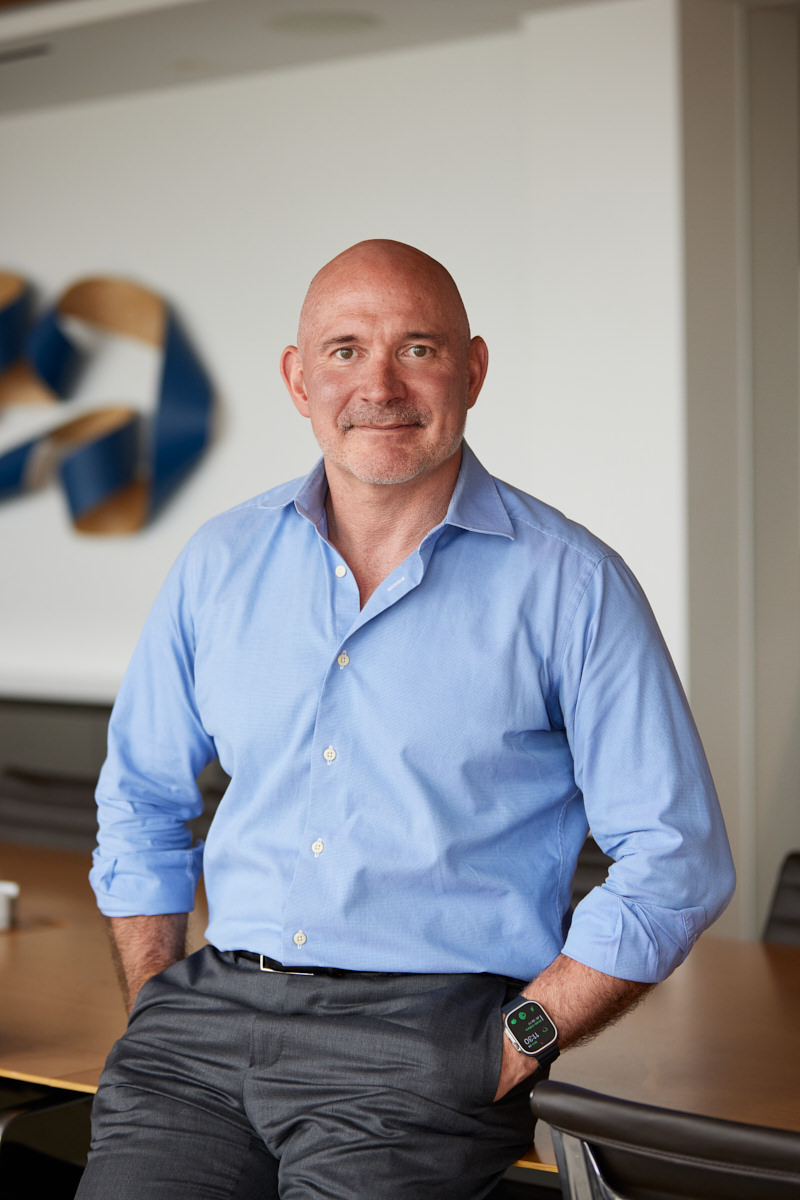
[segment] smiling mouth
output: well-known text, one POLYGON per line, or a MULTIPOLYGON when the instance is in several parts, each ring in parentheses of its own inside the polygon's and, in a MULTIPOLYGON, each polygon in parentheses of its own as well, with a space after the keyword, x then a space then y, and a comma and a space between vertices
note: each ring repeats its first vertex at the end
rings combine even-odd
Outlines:
POLYGON ((398 402, 380 408, 366 404, 356 404, 340 413, 337 423, 342 432, 346 433, 354 429, 369 432, 374 431, 380 433, 395 433, 414 428, 425 428, 431 418, 431 414, 420 406, 398 402))
POLYGON ((354 429, 361 430, 383 432, 395 432, 411 428, 423 428, 422 423, 418 421, 410 422, 387 424, 381 425, 372 423, 368 424, 358 423, 354 423, 343 426, 343 431, 347 432, 354 429))

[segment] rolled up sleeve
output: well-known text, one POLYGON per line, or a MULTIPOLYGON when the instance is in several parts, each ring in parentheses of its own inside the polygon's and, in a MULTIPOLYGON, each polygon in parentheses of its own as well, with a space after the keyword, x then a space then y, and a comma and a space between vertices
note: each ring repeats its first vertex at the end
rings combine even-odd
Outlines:
POLYGON ((605 883, 588 894, 575 910, 563 953, 609 975, 645 982, 661 982, 686 956, 700 933, 722 913, 734 891, 735 873, 719 803, 701 742, 676 672, 648 604, 633 576, 619 559, 610 556, 597 567, 578 604, 564 652, 561 691, 563 715, 590 828, 599 847, 614 860, 605 883))
POLYGON ((194 646, 190 555, 186 549, 171 571, 150 613, 119 692, 109 724, 108 753, 99 778, 96 795, 98 810, 98 841, 89 878, 100 909, 107 916, 149 915, 191 911, 202 867, 203 843, 194 844, 187 822, 202 812, 202 799, 195 779, 215 754, 214 742, 204 729, 195 704, 193 681, 194 646))

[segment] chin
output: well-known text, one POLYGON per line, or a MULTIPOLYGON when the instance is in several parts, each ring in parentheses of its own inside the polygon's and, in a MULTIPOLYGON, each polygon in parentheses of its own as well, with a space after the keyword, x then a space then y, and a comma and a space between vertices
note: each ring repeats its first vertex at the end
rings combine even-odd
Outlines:
POLYGON ((407 472, 392 472, 382 473, 352 472, 360 481, 369 484, 386 486, 405 483, 410 481, 422 472, 419 471, 407 472))
POLYGON ((435 460, 410 456, 400 459, 387 457, 384 461, 373 458, 368 461, 356 461, 348 464, 349 471, 362 482, 379 485, 401 484, 409 481, 439 465, 435 460))
POLYGON ((419 476, 432 473, 449 461, 459 449, 461 442, 460 436, 455 444, 449 444, 445 447, 433 447, 426 452, 420 452, 394 453, 383 455, 347 456, 343 465, 356 478, 365 483, 377 485, 389 485, 406 483, 419 476))

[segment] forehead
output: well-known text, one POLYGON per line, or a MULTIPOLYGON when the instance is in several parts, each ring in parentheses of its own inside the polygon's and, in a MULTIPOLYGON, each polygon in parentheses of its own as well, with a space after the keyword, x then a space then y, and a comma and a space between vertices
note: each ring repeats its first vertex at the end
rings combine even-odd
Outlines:
POLYGON ((348 332, 342 327, 348 323, 361 328, 374 325, 394 329, 421 332, 426 330, 444 337, 457 335, 461 321, 460 305, 447 286, 431 272, 408 264, 377 262, 336 266, 314 281, 301 314, 300 336, 315 341, 333 333, 348 332))

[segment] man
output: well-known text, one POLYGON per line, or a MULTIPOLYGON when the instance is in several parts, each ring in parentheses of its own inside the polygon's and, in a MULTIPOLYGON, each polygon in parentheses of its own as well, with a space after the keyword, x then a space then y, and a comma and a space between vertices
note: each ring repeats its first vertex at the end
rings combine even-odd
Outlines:
POLYGON ((734 871, 706 762, 677 678, 646 602, 625 565, 603 544, 542 503, 490 477, 462 441, 467 412, 477 400, 487 369, 487 345, 472 335, 455 283, 440 264, 405 244, 370 240, 346 251, 317 273, 302 308, 297 344, 284 351, 280 368, 294 404, 311 423, 324 458, 306 479, 276 488, 205 525, 184 550, 154 606, 115 706, 98 794, 100 834, 91 880, 110 925, 132 1015, 127 1032, 111 1053, 96 1102, 93 1149, 79 1196, 354 1198, 478 1200, 532 1140, 527 1100, 532 1078, 562 1050, 613 1020, 674 968, 731 896, 734 871), (185 824, 201 807, 194 779, 216 755, 232 779, 204 847, 191 847, 185 824), (570 879, 588 827, 615 862, 606 881, 569 916, 570 879), (208 947, 185 959, 186 912, 191 909, 202 858, 209 905, 208 947))

